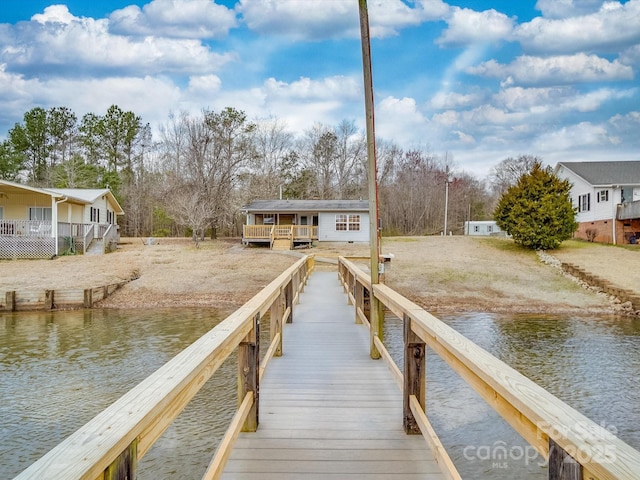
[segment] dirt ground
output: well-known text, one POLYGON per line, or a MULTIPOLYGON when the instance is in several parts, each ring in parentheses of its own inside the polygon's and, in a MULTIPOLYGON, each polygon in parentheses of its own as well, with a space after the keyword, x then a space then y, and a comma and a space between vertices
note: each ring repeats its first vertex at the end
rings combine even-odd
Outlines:
MULTIPOLYGON (((368 244, 321 243, 311 249, 287 253, 277 253, 264 248, 243 247, 239 240, 205 241, 198 250, 189 239, 159 239, 157 244, 147 246, 141 238, 124 238, 115 253, 102 256, 68 256, 52 260, 0 261, 0 290, 86 288, 135 278, 99 305, 105 308, 145 308, 171 306, 211 306, 229 308, 241 305, 296 260, 296 254, 313 253, 320 259, 334 262, 338 255, 355 256, 369 254, 368 244)), ((535 253, 521 250, 504 238, 450 237, 399 237, 382 239, 382 252, 394 254, 384 282, 431 311, 487 311, 560 313, 565 312, 610 312, 614 306, 609 298, 586 289, 562 274, 559 269, 541 262, 535 253)), ((560 249, 549 253, 560 260, 573 263, 624 288, 640 290, 639 250, 579 242, 566 242, 560 249)), ((318 262, 318 269, 336 269, 332 263, 318 262)))

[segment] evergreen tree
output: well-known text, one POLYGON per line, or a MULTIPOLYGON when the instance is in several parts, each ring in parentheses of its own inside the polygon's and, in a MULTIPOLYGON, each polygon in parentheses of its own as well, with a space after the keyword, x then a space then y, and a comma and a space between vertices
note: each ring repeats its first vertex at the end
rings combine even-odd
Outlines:
POLYGON ((512 236, 515 242, 529 249, 544 250, 557 248, 561 242, 570 238, 577 227, 575 220, 575 210, 572 205, 570 194, 571 184, 566 180, 562 180, 553 173, 550 167, 545 168, 537 161, 528 173, 523 174, 516 185, 509 188, 501 197, 495 211, 494 216, 498 226, 512 236))

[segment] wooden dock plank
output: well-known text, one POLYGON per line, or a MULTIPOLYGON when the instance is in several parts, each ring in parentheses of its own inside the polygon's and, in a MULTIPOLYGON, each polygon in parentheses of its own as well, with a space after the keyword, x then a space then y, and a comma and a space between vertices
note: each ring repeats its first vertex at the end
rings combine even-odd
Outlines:
POLYGON ((369 334, 364 326, 355 324, 354 314, 334 272, 314 272, 294 312, 294 323, 286 325, 283 335, 283 355, 272 359, 260 384, 260 421, 257 433, 240 433, 222 478, 237 479, 303 478, 390 479, 439 479, 444 478, 422 436, 405 435, 403 428, 402 396, 384 362, 369 359, 369 334))

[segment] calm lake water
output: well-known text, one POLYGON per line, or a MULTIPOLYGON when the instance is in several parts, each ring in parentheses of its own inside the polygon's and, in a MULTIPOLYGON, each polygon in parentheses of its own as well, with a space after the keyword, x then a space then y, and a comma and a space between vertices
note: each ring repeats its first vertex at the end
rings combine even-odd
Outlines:
MULTIPOLYGON (((164 309, 137 311, 99 310, 45 313, 0 314, 0 479, 13 477, 219 322, 226 314, 207 309, 164 309)), ((596 422, 602 424, 632 446, 640 449, 640 381, 640 320, 608 317, 589 318, 569 317, 512 316, 481 313, 439 317, 441 319, 596 422)), ((484 479, 547 478, 539 458, 525 460, 527 446, 497 414, 433 353, 427 354, 427 410, 433 424, 464 478, 484 479), (504 447, 509 453, 508 458, 498 461, 490 457, 504 447)), ((232 357, 223 365, 139 464, 139 479, 201 478, 236 408, 236 358, 232 357)), ((388 320, 386 334, 395 360, 401 363, 401 325, 388 320)), ((263 327, 263 339, 269 333, 263 327)))

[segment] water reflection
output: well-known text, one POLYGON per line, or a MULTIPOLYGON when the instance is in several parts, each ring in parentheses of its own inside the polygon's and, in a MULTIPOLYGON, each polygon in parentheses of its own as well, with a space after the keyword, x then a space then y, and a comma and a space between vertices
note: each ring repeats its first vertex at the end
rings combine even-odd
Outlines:
MULTIPOLYGON (((210 309, 165 309, 141 311, 105 311, 97 310, 45 313, 0 314, 0 479, 13 477, 219 322, 225 315, 210 309)), ((636 449, 640 446, 640 383, 635 380, 640 368, 640 320, 624 318, 587 318, 475 313, 440 316, 446 323, 598 423, 603 424, 636 449)), ((547 471, 540 458, 526 458, 530 447, 432 351, 427 352, 427 409, 430 419, 464 478, 479 479, 547 479, 547 471)), ((176 479, 201 477, 236 408, 236 357, 226 362, 140 462, 138 479, 176 479)), ((386 334, 392 355, 402 366, 402 329, 399 321, 387 320, 386 334)), ((268 337, 268 322, 262 322, 262 342, 268 337)))

